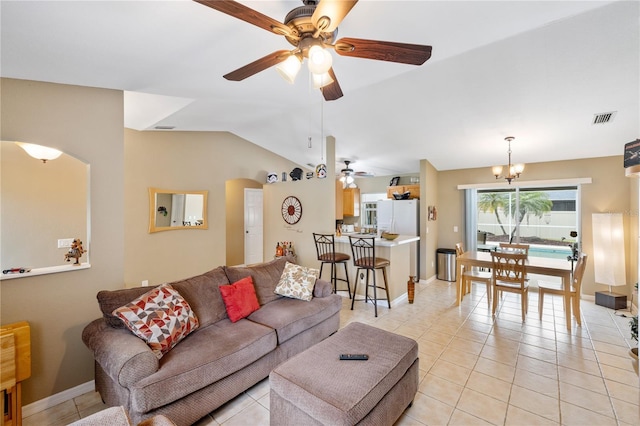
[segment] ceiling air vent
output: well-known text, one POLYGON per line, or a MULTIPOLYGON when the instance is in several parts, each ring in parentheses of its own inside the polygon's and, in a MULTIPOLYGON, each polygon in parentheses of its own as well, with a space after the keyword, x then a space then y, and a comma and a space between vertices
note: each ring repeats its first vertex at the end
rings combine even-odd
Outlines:
POLYGON ((612 121, 616 115, 617 111, 613 111, 615 112, 607 112, 603 113, 595 114, 593 119, 592 124, 605 124, 612 121))
POLYGON ((171 130, 175 129, 175 126, 157 125, 159 126, 155 126, 154 129, 159 130, 171 130))

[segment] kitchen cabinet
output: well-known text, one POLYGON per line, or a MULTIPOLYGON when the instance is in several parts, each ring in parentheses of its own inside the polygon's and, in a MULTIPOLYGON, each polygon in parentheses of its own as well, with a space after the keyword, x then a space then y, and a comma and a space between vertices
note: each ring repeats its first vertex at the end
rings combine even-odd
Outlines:
POLYGON ((347 188, 343 190, 343 216, 356 216, 356 217, 360 215, 360 188, 347 188))
POLYGON ((409 199, 420 198, 420 185, 400 185, 396 186, 387 186, 387 198, 393 199, 393 193, 397 193, 401 194, 408 191, 410 192, 409 199))

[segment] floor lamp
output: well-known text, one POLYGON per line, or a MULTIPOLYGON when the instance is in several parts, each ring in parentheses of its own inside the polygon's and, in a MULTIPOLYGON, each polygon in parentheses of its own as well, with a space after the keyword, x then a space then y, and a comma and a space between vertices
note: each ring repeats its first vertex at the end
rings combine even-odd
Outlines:
POLYGON ((595 292, 596 304, 616 310, 627 308, 626 296, 611 292, 611 286, 626 286, 625 260, 623 218, 622 213, 593 213, 592 218, 595 282, 609 286, 609 292, 595 292))

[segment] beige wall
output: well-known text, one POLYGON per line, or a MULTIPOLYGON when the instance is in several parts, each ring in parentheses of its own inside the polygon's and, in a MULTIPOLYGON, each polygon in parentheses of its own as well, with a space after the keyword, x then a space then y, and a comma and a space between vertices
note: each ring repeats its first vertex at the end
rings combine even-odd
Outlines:
MULTIPOLYGON (((317 259, 313 237, 313 232, 326 233, 335 233, 335 180, 328 177, 324 179, 305 179, 264 185, 264 260, 272 259, 275 252, 276 243, 280 241, 288 241, 292 242, 297 255, 299 264, 317 269, 320 265, 317 259), (287 196, 295 196, 300 200, 302 207, 302 216, 298 224, 288 225, 283 219, 281 213, 281 204, 287 196)), ((335 155, 335 139, 327 136, 325 158, 332 159, 335 155)), ((327 160, 327 176, 334 176, 335 170, 334 161, 327 160)), ((323 278, 328 279, 329 275, 325 267, 323 278)))
MULTIPOLYGON (((57 240, 67 238, 80 238, 88 249, 87 231, 88 169, 86 164, 65 153, 55 160, 45 163, 31 157, 15 143, 4 141, 0 143, 0 163, 2 204, 1 209, 1 269, 17 267, 41 268, 67 264, 63 258, 68 248, 57 248, 57 240)), ((89 255, 84 255, 80 260, 86 262, 89 255)))
MULTIPOLYGON (((631 196, 631 179, 625 177, 621 155, 610 157, 528 164, 521 179, 528 181, 579 178, 592 178, 592 183, 582 185, 581 198, 581 214, 582 228, 581 232, 582 250, 588 254, 593 253, 592 244, 591 217, 592 213, 605 212, 620 212, 625 213, 626 244, 628 248, 632 244, 630 218, 637 221, 637 206, 632 209, 630 202, 631 196)), ((445 171, 439 173, 438 212, 438 247, 454 247, 455 243, 464 240, 464 191, 456 189, 458 185, 465 184, 494 183, 489 168, 445 171), (453 233, 453 226, 458 226, 459 232, 453 233)), ((609 290, 608 288, 594 282, 593 262, 589 261, 583 280, 583 294, 593 295, 595 291, 609 290)), ((626 251, 627 260, 628 282, 632 280, 632 269, 637 270, 637 262, 631 260, 631 250, 626 251)), ((616 287, 616 292, 630 295, 631 283, 627 289, 616 287)))
POLYGON ((6 324, 25 320, 31 324, 32 362, 32 377, 23 383, 23 403, 28 404, 93 379, 93 358, 80 339, 82 330, 89 321, 99 316, 95 293, 102 289, 121 288, 124 264, 123 141, 123 94, 118 91, 8 79, 1 79, 1 140, 17 140, 55 147, 91 165, 90 190, 91 194, 92 230, 90 251, 92 267, 85 270, 1 281, 1 323, 6 324))
MULTIPOLYGON (((151 286, 200 274, 227 263, 226 240, 230 239, 237 248, 239 235, 227 236, 226 200, 228 195, 226 182, 238 179, 245 179, 265 183, 267 170, 291 171, 295 164, 254 144, 227 132, 182 132, 150 131, 142 132, 126 129, 125 134, 125 236, 126 240, 125 253, 124 282, 127 287, 140 286, 142 280, 148 280, 151 286), (148 186, 174 190, 208 190, 208 229, 183 229, 148 234, 148 186)), ((236 210, 234 214, 241 218, 244 212, 236 210)))
POLYGON ((440 206, 438 202, 439 188, 439 174, 435 168, 426 160, 421 160, 420 164, 421 200, 420 206, 421 212, 421 227, 420 231, 421 243, 421 250, 420 254, 422 267, 421 272, 421 280, 430 279, 436 275, 435 253, 438 246, 438 242, 439 222, 442 217, 439 210, 440 206), (428 206, 435 206, 438 211, 438 214, 435 221, 428 221, 428 206))

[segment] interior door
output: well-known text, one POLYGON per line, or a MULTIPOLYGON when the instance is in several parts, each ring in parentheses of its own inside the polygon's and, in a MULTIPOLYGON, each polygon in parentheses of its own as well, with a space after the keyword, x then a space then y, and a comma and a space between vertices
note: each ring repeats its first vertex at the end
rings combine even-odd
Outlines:
POLYGON ((244 188, 244 262, 246 265, 263 262, 263 193, 262 189, 258 189, 244 188))

